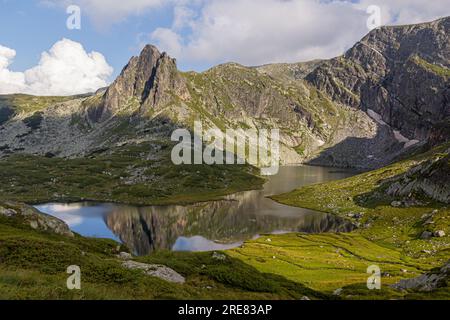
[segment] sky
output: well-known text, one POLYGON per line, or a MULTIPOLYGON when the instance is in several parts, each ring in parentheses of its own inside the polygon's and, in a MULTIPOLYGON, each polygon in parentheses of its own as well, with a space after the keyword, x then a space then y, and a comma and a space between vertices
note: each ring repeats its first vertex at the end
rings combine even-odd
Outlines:
POLYGON ((247 65, 257 65, 280 62, 295 62, 331 58, 342 54, 372 29, 379 25, 411 24, 429 21, 450 15, 450 0, 251 0, 16 0, 0 0, 0 94, 21 93, 40 95, 65 95, 92 92, 111 83, 133 55, 138 55, 144 45, 150 43, 167 52, 176 59, 181 70, 203 71, 217 64, 231 61, 247 65))

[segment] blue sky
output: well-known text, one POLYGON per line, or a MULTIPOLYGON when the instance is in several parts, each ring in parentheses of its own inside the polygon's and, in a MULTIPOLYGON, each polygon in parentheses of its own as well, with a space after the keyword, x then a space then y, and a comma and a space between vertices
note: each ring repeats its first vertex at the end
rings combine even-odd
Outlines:
POLYGON ((320 58, 330 58, 341 54, 368 32, 367 22, 370 16, 366 11, 369 6, 376 5, 380 8, 380 24, 405 24, 429 21, 450 14, 450 0, 351 0, 186 0, 0 0, 0 93, 23 92, 37 94, 64 94, 82 90, 90 90, 113 80, 132 56, 137 55, 145 43, 152 43, 176 58, 180 69, 202 71, 216 64, 231 61, 249 65, 279 62, 294 62, 320 58), (81 30, 69 30, 66 26, 67 14, 66 9, 71 3, 81 7, 81 30), (81 84, 68 91, 64 87, 64 80, 81 84), (74 61, 67 61, 67 50, 79 53, 74 61), (65 80, 61 73, 80 68, 65 80), (51 48, 64 38, 71 40, 60 45, 52 51, 51 48), (100 53, 105 60, 88 55, 94 51, 100 53), (49 57, 42 59, 42 52, 49 52, 49 57), (64 71, 64 63, 71 65, 64 71), (76 48, 76 44, 82 45, 84 49, 76 48), (46 86, 54 88, 46 91, 46 86))
POLYGON ((47 50, 57 41, 63 38, 67 38, 81 43, 88 52, 95 50, 105 55, 109 64, 114 67, 114 74, 118 73, 127 62, 131 56, 139 53, 139 35, 148 34, 159 26, 170 26, 173 14, 169 7, 161 8, 154 12, 150 10, 144 15, 137 15, 120 23, 101 29, 93 25, 92 19, 82 13, 82 28, 78 30, 69 30, 66 26, 66 21, 69 16, 66 12, 66 7, 62 6, 48 7, 39 1, 31 0, 18 1, 14 0, 1 0, 0 21, 1 27, 0 44, 18 51, 12 67, 16 70, 25 70, 37 64, 42 52, 47 50))

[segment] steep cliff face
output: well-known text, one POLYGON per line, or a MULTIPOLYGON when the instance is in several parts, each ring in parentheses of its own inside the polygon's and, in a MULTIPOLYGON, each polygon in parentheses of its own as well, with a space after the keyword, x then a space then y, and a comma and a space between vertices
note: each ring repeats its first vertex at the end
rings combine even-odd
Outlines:
POLYGON ((151 45, 146 45, 138 57, 133 57, 124 68, 118 78, 107 89, 103 96, 100 105, 90 111, 91 119, 97 122, 102 122, 119 113, 128 109, 142 113, 147 112, 153 108, 165 105, 169 103, 172 95, 182 98, 187 98, 189 95, 185 82, 178 72, 175 60, 171 58, 165 53, 160 53, 157 48, 151 45))
POLYGON ((423 140, 427 139, 433 126, 450 116, 450 89, 449 85, 450 71, 450 18, 445 18, 429 23, 409 26, 383 27, 371 32, 344 55, 323 63, 306 77, 308 81, 320 89, 326 92, 336 101, 366 111, 371 110, 381 116, 382 120, 400 132, 409 139, 423 140))

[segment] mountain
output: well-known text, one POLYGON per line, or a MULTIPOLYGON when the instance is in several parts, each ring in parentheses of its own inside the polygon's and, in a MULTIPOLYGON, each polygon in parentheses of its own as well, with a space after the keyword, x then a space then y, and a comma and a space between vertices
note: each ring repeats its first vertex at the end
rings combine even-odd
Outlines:
MULTIPOLYGON (((145 46, 140 55, 132 58, 115 81, 108 87, 88 96, 56 97, 0 96, 0 157, 15 154, 46 155, 75 158, 99 154, 110 154, 123 147, 168 140, 174 128, 192 128, 194 120, 202 120, 205 127, 253 129, 279 128, 281 132, 281 163, 310 162, 314 164, 344 167, 375 168, 388 164, 404 153, 425 144, 431 136, 438 144, 449 137, 434 130, 439 126, 446 128, 450 114, 450 94, 448 82, 450 72, 449 31, 450 17, 419 25, 378 28, 371 32, 341 57, 325 61, 319 60, 303 63, 247 67, 233 63, 219 65, 201 73, 178 71, 175 60, 151 45, 145 46)), ((157 145, 153 157, 159 157, 157 145)))
POLYGON ((450 18, 445 18, 433 22, 409 26, 383 27, 371 32, 342 56, 323 63, 306 77, 307 81, 327 93, 334 100, 364 111, 379 115, 380 119, 397 130, 405 137, 411 140, 426 140, 434 126, 450 116, 450 88, 449 84, 450 72, 450 18))

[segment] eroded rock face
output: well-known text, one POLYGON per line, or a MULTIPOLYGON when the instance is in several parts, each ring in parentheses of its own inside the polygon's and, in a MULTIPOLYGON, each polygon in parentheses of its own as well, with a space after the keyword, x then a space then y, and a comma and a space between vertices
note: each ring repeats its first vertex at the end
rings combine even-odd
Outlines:
POLYGON ((443 267, 438 270, 427 273, 415 278, 402 280, 392 286, 394 288, 400 290, 408 290, 423 291, 427 292, 435 290, 441 287, 445 287, 449 281, 450 273, 450 259, 443 267))
POLYGON ((433 126, 450 116, 450 89, 449 85, 450 69, 450 18, 445 18, 429 23, 409 26, 389 27, 382 27, 370 33, 359 42, 343 56, 324 63, 306 77, 307 80, 326 92, 335 100, 351 106, 366 111, 370 109, 381 115, 384 121, 401 132, 406 138, 421 140, 427 139, 433 126))
POLYGON ((160 53, 157 48, 151 45, 146 45, 138 57, 133 57, 124 68, 120 75, 106 91, 103 98, 103 103, 95 110, 90 113, 94 121, 102 122, 124 109, 137 107, 142 112, 148 111, 153 108, 167 104, 171 98, 170 94, 186 98, 189 94, 185 82, 178 72, 175 60, 171 58, 165 53, 160 53))
POLYGON ((74 235, 70 230, 66 223, 59 219, 40 212, 34 208, 25 204, 13 203, 0 204, 0 216, 2 216, 13 219, 18 219, 25 224, 36 230, 46 231, 65 236, 73 237, 74 235))

